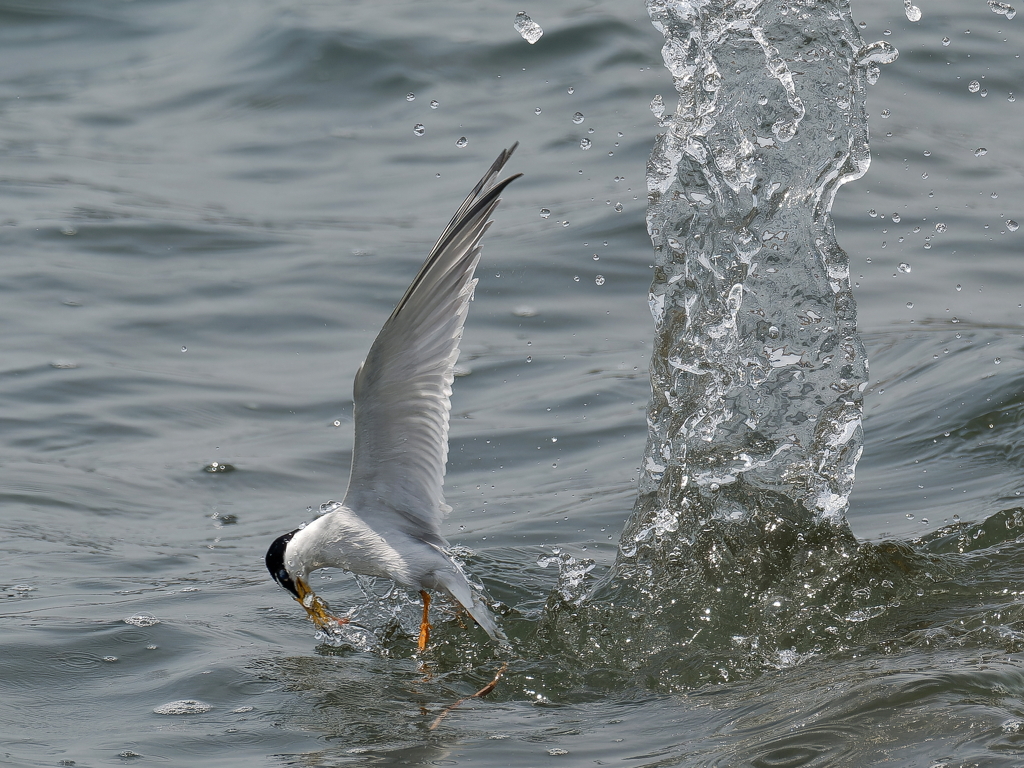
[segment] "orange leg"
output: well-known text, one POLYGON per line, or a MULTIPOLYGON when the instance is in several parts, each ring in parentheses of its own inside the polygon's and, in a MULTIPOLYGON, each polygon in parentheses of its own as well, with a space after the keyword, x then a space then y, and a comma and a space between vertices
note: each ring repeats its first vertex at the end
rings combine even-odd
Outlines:
POLYGON ((423 600, 423 611, 419 636, 418 639, 418 647, 420 651, 425 650, 428 644, 431 626, 428 620, 428 615, 430 603, 430 594, 421 589, 420 594, 423 600))

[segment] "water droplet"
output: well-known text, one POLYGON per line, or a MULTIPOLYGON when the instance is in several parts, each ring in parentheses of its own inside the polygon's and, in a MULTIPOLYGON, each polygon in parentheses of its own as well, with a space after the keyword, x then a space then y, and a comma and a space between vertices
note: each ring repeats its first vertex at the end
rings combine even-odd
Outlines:
POLYGON ((617 202, 613 208, 616 212, 622 212, 624 208, 623 209, 623 205, 619 202, 617 202))
POLYGON ((110 655, 106 656, 105 656, 101 659, 105 662, 110 663, 116 662, 118 661, 118 657, 110 655))
POLYGON ((592 257, 594 261, 598 261, 600 258, 599 254, 595 253, 592 257))
POLYGON ((540 213, 541 218, 547 219, 551 214, 550 210, 546 208, 542 208, 539 213, 540 213))
POLYGON ((414 93, 411 92, 407 94, 406 99, 409 103, 410 102, 414 101, 416 97, 414 93))
POLYGON ((923 246, 926 250, 931 248, 932 246, 932 244, 931 243, 926 241, 923 246))
POLYGON ((604 276, 599 274, 595 278, 595 284, 599 286, 603 285, 605 282, 605 278, 604 276))
POLYGON ((998 193, 994 192, 990 193, 990 198, 993 199, 997 199, 998 197, 998 193))
POLYGON ((957 292, 961 292, 962 290, 962 286, 959 284, 956 285, 956 290, 957 292))
POLYGON ((144 614, 139 614, 124 618, 123 622, 130 625, 141 627, 149 627, 160 623, 160 620, 150 615, 144 614))
POLYGON ((543 31, 539 24, 533 21, 529 15, 522 11, 516 14, 514 24, 514 28, 521 36, 525 40, 530 44, 534 44, 542 37, 543 31))
POLYGON ((572 119, 573 123, 578 125, 584 122, 584 115, 580 112, 576 112, 572 119))
POLYGON ((419 136, 424 135, 425 131, 425 127, 422 123, 418 123, 414 125, 413 130, 414 135, 419 136))
POLYGON ((340 420, 336 420, 333 422, 333 426, 336 427, 340 427, 342 423, 340 420))
POLYGON ((880 112, 880 116, 884 119, 885 119, 889 118, 891 113, 889 109, 884 109, 880 112))
POLYGON ((1019 224, 1014 220, 1010 219, 1006 221, 1006 226, 1009 231, 1014 232, 1019 229, 1019 224))
POLYGON ((567 93, 571 95, 574 94, 575 90, 574 87, 570 86, 567 90, 567 93))
POLYGON ((914 307, 914 303, 912 301, 908 301, 906 304, 906 306, 908 309, 912 309, 914 307))
POLYGON ((456 142, 456 147, 463 148, 467 146, 468 142, 467 138, 463 136, 459 138, 456 142))
POLYGON ((1007 3, 1001 2, 998 0, 988 0, 988 5, 993 12, 1004 16, 1008 19, 1013 19, 1016 13, 1015 9, 1007 3))
POLYGON ((568 220, 564 220, 560 223, 563 227, 564 228, 568 227, 570 223, 568 220))
POLYGON ((547 753, 552 756, 560 756, 569 754, 568 750, 560 748, 552 748, 547 751, 547 753))
POLYGON ((533 359, 532 356, 528 356, 525 361, 527 363, 532 363, 533 359))
POLYGON ((536 107, 534 111, 535 115, 540 115, 542 114, 542 110, 540 107, 536 107))
POLYGON ((592 145, 591 140, 587 138, 583 138, 580 142, 580 148, 583 150, 588 150, 592 145))
POLYGON ((439 106, 439 102, 436 100, 431 100, 429 104, 430 108, 433 109, 437 109, 439 106))
POLYGON ((979 147, 974 151, 974 155, 977 157, 983 156, 988 153, 988 149, 984 147, 979 147))
POLYGON ((899 223, 901 220, 901 216, 897 213, 893 213, 891 217, 891 220, 895 223, 899 223))
POLYGON ((935 230, 939 233, 943 233, 947 231, 947 225, 942 222, 938 222, 935 226, 935 230))
POLYGON ((994 360, 994 364, 998 365, 999 364, 1001 363, 1001 359, 1000 357, 996 357, 994 360))
POLYGON ((915 516, 913 513, 906 513, 906 518, 909 520, 913 520, 915 516))
POLYGON ((214 461, 203 467, 203 471, 209 473, 225 473, 234 471, 236 469, 233 465, 226 463, 214 461))
POLYGON ((574 282, 578 282, 580 281, 580 277, 577 275, 573 277, 574 282))
POLYGON ((904 0, 905 14, 909 21, 914 22, 918 22, 922 17, 922 13, 920 8, 912 4, 912 0, 904 0))
POLYGON ((942 46, 946 46, 950 45, 951 40, 947 37, 942 38, 942 46))
POLYGON ((905 274, 911 272, 911 266, 905 262, 901 262, 898 266, 898 271, 905 274))
POLYGON ((876 218, 878 214, 877 213, 875 209, 872 209, 868 211, 868 215, 873 218, 876 218))
POLYGON ((980 82, 976 80, 972 80, 968 86, 968 90, 972 93, 977 93, 980 89, 980 82))
POLYGON ((663 97, 659 94, 652 99, 650 106, 651 111, 658 120, 663 120, 665 113, 665 106, 663 101, 663 97))

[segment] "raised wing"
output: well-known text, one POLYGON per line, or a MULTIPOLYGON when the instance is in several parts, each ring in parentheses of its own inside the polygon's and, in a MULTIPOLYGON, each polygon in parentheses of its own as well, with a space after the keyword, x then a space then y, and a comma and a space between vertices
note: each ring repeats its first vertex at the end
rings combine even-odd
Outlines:
POLYGON ((440 522, 447 510, 442 491, 447 456, 451 388, 468 306, 476 281, 473 276, 480 257, 480 240, 488 228, 502 190, 521 173, 496 183, 496 178, 518 144, 502 152, 456 213, 429 254, 423 266, 374 341, 354 380, 355 440, 349 486, 343 504, 354 512, 367 517, 395 514, 393 524, 414 537, 442 546, 446 543, 440 531, 440 522))

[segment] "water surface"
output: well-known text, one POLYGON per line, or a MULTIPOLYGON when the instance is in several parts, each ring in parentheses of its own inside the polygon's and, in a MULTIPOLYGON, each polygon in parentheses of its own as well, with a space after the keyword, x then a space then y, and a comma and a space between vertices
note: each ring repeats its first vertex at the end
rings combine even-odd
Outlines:
MULTIPOLYGON (((595 560, 594 580, 613 562, 647 434, 650 242, 645 230, 645 167, 657 126, 647 104, 673 89, 643 4, 558 2, 527 10, 545 34, 531 47, 512 28, 519 7, 492 3, 393 3, 8 0, 0 3, 0 492, 3 535, 0 760, 13 765, 311 765, 375 764, 596 765, 1019 765, 1022 722, 1019 517, 1023 309, 1018 256, 1024 191, 1019 130, 1022 28, 981 2, 924 4, 922 21, 909 23, 899 3, 853 6, 865 40, 888 39, 902 55, 868 91, 873 166, 836 198, 837 240, 849 252, 872 380, 865 401, 865 449, 848 515, 854 532, 869 546, 861 603, 878 611, 848 616, 838 651, 758 654, 723 635, 693 654, 588 652, 586 648, 624 649, 627 631, 575 621, 570 602, 539 618, 559 574, 551 552, 595 560), (502 621, 520 650, 492 698, 467 703, 429 730, 443 707, 487 682, 499 661, 481 633, 440 616, 430 678, 411 655, 411 637, 396 630, 377 654, 319 646, 301 612, 267 577, 261 558, 270 541, 343 493, 351 444, 351 378, 366 349, 454 208, 498 151, 520 140, 511 170, 527 174, 509 189, 487 240, 453 398, 447 532, 471 571, 507 609, 502 621), (210 709, 171 716, 153 710, 183 699, 210 709), (232 464, 233 472, 204 472, 213 461, 232 464)), ((386 590, 338 574, 316 585, 336 606, 363 605, 386 590)), ((401 609, 406 629, 416 625, 416 607, 399 596, 372 604, 401 609)), ((743 636, 769 636, 770 611, 743 636)))

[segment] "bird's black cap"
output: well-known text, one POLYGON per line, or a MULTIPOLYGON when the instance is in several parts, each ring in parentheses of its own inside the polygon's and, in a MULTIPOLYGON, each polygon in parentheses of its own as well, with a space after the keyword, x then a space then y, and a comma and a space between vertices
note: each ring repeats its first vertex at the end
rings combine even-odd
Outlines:
POLYGON ((285 566, 284 559, 287 545, 300 528, 277 538, 268 549, 265 560, 268 570, 275 581, 290 592, 297 598, 300 598, 294 583, 285 566))

